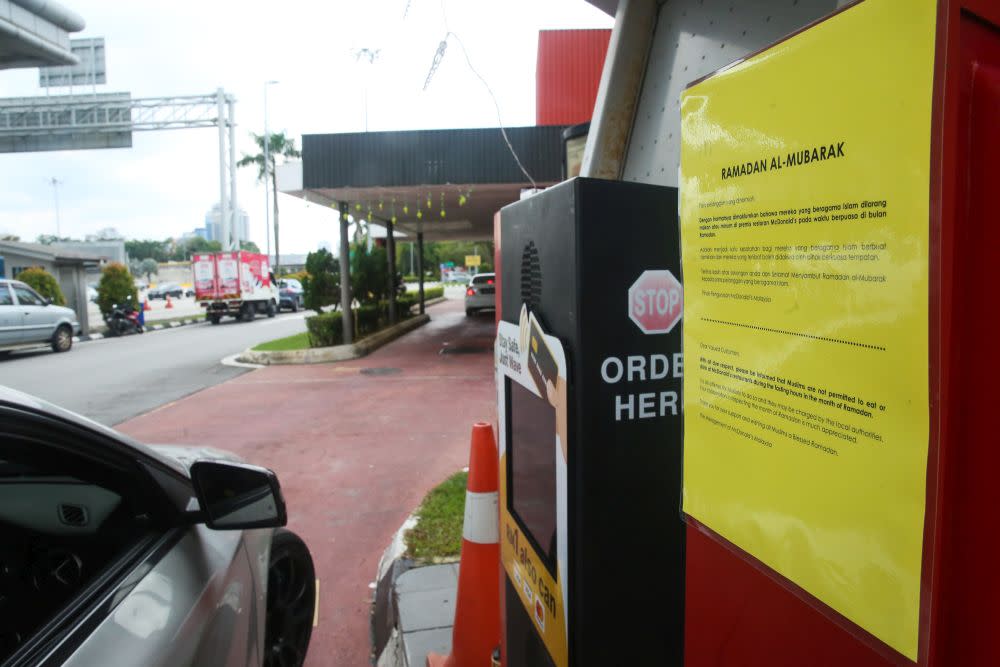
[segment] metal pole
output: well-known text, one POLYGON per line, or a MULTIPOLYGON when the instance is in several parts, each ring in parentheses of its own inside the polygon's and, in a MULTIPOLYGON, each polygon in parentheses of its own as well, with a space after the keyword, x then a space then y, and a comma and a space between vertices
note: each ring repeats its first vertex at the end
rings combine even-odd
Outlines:
POLYGON ((353 322, 353 315, 351 307, 352 298, 350 280, 350 254, 348 232, 348 202, 340 202, 339 208, 340 212, 340 255, 339 259, 340 267, 341 297, 343 339, 344 345, 353 342, 354 327, 353 322))
POLYGON ((411 241, 410 246, 410 275, 414 275, 414 242, 411 241))
POLYGON ((418 249, 417 262, 417 267, 419 274, 419 310, 420 314, 424 314, 425 310, 424 281, 424 260, 423 231, 417 233, 417 245, 418 249))
POLYGON ((270 178, 268 177, 269 165, 269 142, 268 115, 267 111, 268 107, 267 98, 268 85, 273 82, 267 81, 264 85, 264 160, 265 209, 267 248, 266 252, 270 263, 270 255, 271 251, 270 246, 271 233, 270 210, 270 178))
POLYGON ((386 224, 387 236, 386 240, 387 260, 389 276, 389 283, 390 287, 388 301, 388 312, 390 324, 395 324, 397 321, 396 296, 397 283, 396 278, 394 230, 393 222, 390 220, 386 224))
POLYGON ((235 99, 232 95, 227 98, 228 105, 229 145, 230 198, 230 202, 234 250, 241 250, 242 232, 240 228, 239 210, 237 200, 236 161, 235 134, 235 99))
POLYGON ((56 226, 56 236, 58 240, 61 237, 60 220, 58 193, 58 185, 62 182, 53 177, 52 177, 50 182, 53 187, 55 208, 56 226))
POLYGON ((225 101, 223 89, 219 88, 216 93, 217 121, 219 140, 219 151, 220 219, 221 245, 224 250, 231 250, 229 207, 227 193, 226 164, 226 136, 225 101))

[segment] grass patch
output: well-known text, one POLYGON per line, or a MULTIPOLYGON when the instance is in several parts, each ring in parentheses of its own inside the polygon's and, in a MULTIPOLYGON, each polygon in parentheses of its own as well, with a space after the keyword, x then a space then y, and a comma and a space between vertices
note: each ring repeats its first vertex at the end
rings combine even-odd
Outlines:
POLYGON ((269 341, 256 345, 251 349, 261 351, 283 351, 307 349, 310 347, 308 331, 269 341))
POLYGON ((417 525, 406 534, 407 555, 417 560, 433 562, 456 557, 460 554, 462 538, 465 501, 468 473, 460 472, 452 476, 430 491, 416 511, 417 525))

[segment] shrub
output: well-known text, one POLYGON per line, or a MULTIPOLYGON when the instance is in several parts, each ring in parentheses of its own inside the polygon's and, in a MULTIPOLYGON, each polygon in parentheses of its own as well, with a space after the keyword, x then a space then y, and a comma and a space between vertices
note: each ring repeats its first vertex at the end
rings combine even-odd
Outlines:
MULTIPOLYGON (((398 319, 406 319, 412 315, 411 310, 418 300, 417 295, 408 293, 395 298, 397 306, 396 310, 398 319)), ((388 323, 389 317, 389 304, 387 300, 382 300, 378 305, 380 318, 384 323, 388 323)))
POLYGON ((438 286, 436 287, 425 287, 424 293, 425 297, 425 300, 429 300, 442 297, 444 296, 444 286, 438 286))
POLYGON ((285 274, 280 277, 283 278, 296 279, 303 283, 304 283, 305 279, 309 277, 309 273, 306 269, 302 271, 294 272, 285 274))
POLYGON ((418 303, 418 295, 414 293, 407 293, 398 297, 397 298, 397 312, 403 319, 411 315, 413 306, 418 303))
POLYGON ((378 330, 380 321, 380 309, 378 305, 370 304, 372 305, 363 305, 355 310, 356 325, 359 336, 363 336, 374 332, 378 330))
POLYGON ((306 324, 309 336, 310 347, 324 347, 343 344, 343 325, 341 312, 328 312, 306 318, 306 324))
POLYGON ((130 302, 135 306, 139 304, 138 296, 133 277, 126 266, 120 263, 113 262, 108 264, 102 271, 102 276, 97 289, 98 293, 97 303, 102 314, 107 315, 117 305, 124 305, 130 302))
POLYGON ((307 274, 302 280, 304 291, 304 304, 306 308, 319 312, 322 307, 338 303, 340 298, 339 265, 328 250, 322 249, 318 251, 309 253, 306 260, 307 274))
POLYGON ((412 283, 418 282, 419 278, 417 275, 411 274, 406 275, 402 276, 402 281, 412 283))
POLYGON ((362 245, 354 248, 351 260, 351 269, 352 291, 354 298, 363 304, 376 304, 388 296, 390 282, 387 273, 387 256, 384 248, 373 247, 369 254, 362 245))
POLYGON ((49 299, 53 304, 62 306, 67 303, 56 278, 46 270, 40 267, 32 267, 22 271, 17 275, 17 279, 25 283, 31 287, 42 296, 49 299))

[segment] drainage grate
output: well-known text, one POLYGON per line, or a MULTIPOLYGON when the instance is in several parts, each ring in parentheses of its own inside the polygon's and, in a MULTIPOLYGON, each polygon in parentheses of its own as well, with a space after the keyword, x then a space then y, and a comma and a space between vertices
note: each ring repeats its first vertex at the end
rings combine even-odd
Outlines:
POLYGON ((371 367, 367 368, 360 369, 361 374, 374 376, 393 375, 398 374, 402 372, 400 368, 392 367, 371 367))

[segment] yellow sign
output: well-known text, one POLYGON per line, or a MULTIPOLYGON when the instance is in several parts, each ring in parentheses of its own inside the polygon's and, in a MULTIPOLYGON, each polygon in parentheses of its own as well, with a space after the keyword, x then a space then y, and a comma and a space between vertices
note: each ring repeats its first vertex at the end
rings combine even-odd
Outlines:
POLYGON ((526 613, 555 667, 568 667, 568 508, 566 450, 568 446, 566 417, 567 393, 565 353, 558 338, 547 335, 535 317, 522 307, 518 325, 503 320, 498 324, 495 351, 496 376, 498 391, 500 531, 501 561, 509 583, 514 587, 526 613), (530 402, 550 407, 554 416, 552 433, 543 433, 537 442, 531 435, 532 421, 518 425, 515 394, 530 402), (546 475, 547 470, 554 474, 555 496, 544 501, 530 492, 546 475), (512 492, 526 494, 519 511, 512 492), (524 439, 519 453, 511 460, 519 438, 524 439), (543 520, 546 515, 554 518, 554 526, 543 520), (508 470, 515 488, 508 487, 508 470), (519 464, 517 457, 529 457, 519 464))
POLYGON ((481 256, 477 255, 469 255, 465 257, 465 267, 477 267, 481 265, 481 256))
POLYGON ((682 249, 685 284, 685 398, 684 511, 912 660, 917 654, 928 432, 928 316, 930 135, 936 4, 935 0, 867 0, 688 89, 682 99, 682 249))

